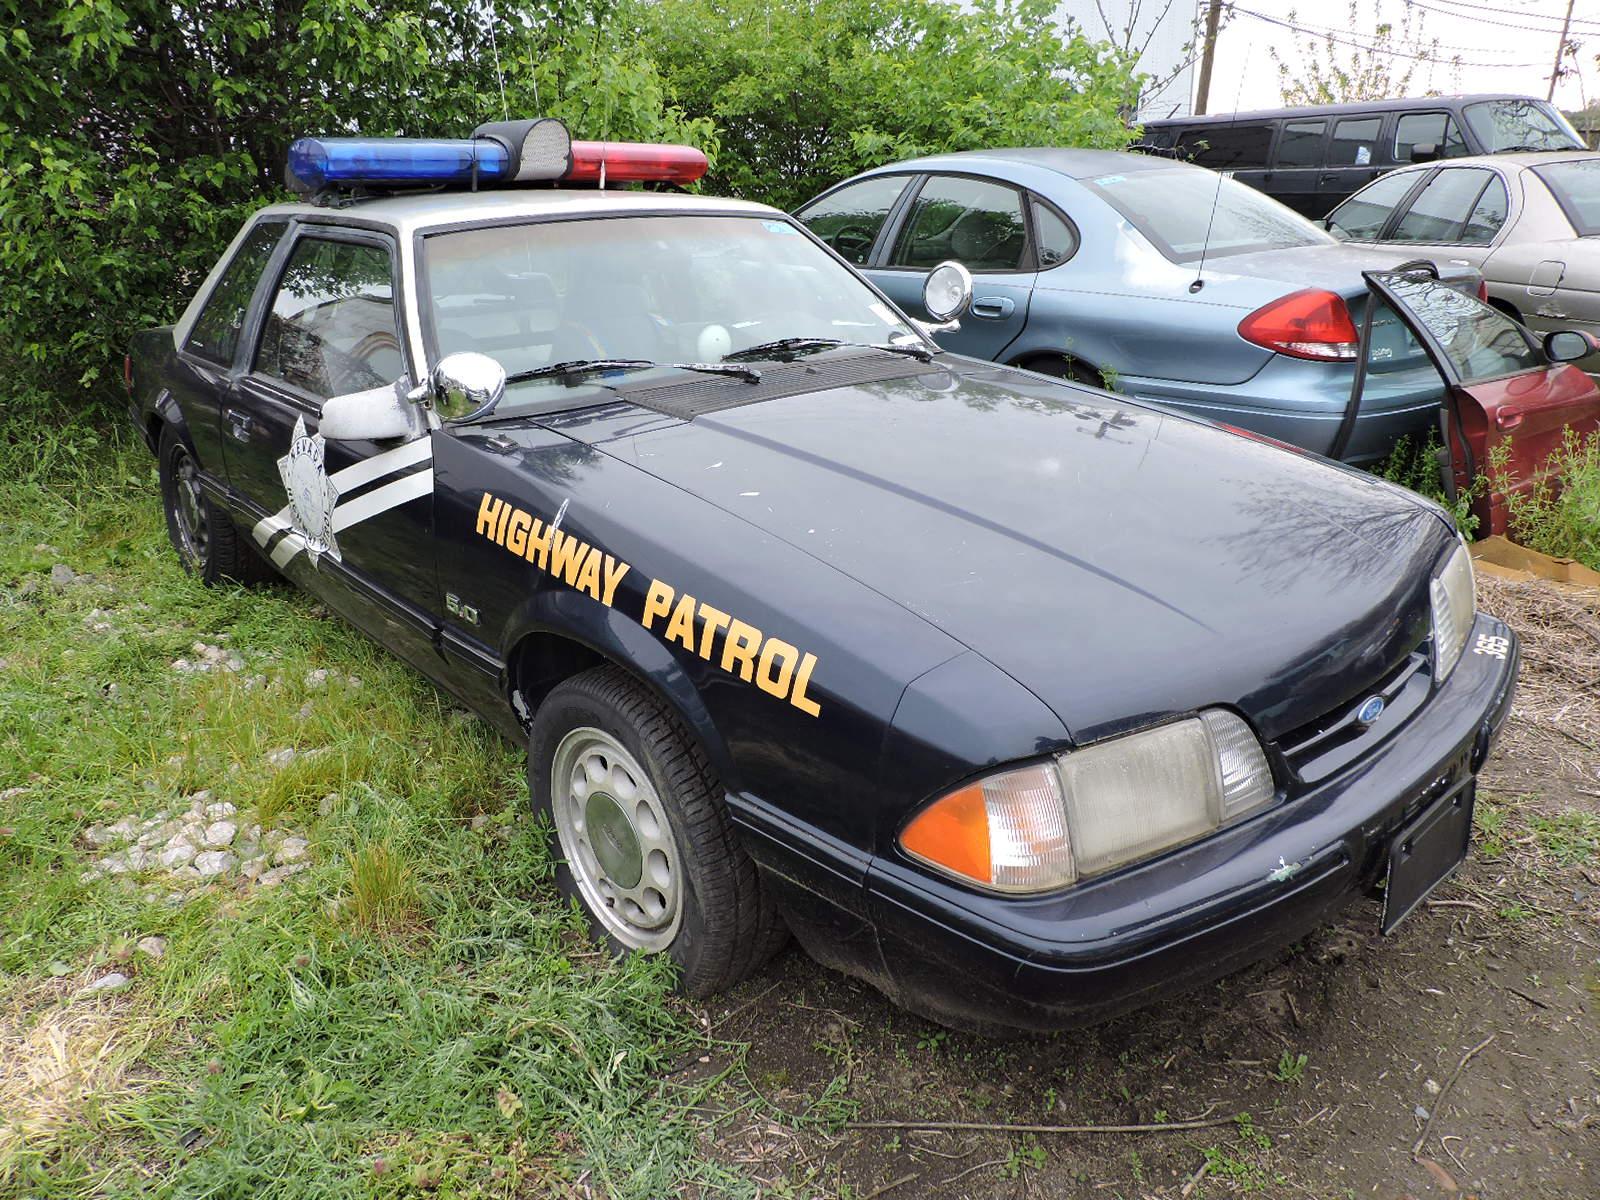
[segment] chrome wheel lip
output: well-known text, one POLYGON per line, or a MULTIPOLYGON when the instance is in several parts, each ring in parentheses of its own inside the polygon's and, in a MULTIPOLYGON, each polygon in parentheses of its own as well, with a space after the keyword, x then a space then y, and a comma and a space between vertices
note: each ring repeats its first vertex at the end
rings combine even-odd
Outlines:
POLYGON ((173 513, 179 537, 181 554, 195 566, 204 567, 209 552, 210 534, 204 499, 195 462, 185 449, 179 447, 173 454, 172 473, 176 492, 173 513))
POLYGON ((684 902, 681 860, 666 809, 643 767, 613 736, 598 728, 586 726, 572 729, 559 742, 551 761, 550 790, 552 813, 560 849, 584 903, 609 935, 629 948, 658 953, 671 945, 681 926, 684 902), (630 865, 637 857, 640 876, 629 886, 609 873, 604 862, 630 865), (604 819, 591 828, 591 814, 604 814, 604 819), (596 839, 610 839, 596 850, 596 839))

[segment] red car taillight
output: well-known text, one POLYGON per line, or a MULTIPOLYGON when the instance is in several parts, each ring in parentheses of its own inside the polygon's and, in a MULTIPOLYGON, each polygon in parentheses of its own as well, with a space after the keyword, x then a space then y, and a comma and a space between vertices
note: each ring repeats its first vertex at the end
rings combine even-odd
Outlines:
POLYGON ((1278 299, 1248 315, 1238 326, 1238 333, 1245 340, 1273 351, 1298 358, 1323 361, 1354 361, 1359 353, 1359 337, 1345 301, 1333 292, 1317 289, 1306 289, 1278 299))
POLYGON ((1476 290, 1477 299, 1484 303, 1489 303, 1489 293, 1487 287, 1486 281, 1480 280, 1476 290))

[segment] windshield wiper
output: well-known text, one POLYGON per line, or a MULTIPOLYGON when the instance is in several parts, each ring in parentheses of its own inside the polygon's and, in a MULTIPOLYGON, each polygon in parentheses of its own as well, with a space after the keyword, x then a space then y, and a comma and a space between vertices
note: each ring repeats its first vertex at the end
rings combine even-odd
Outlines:
POLYGON ((818 337, 789 337, 751 346, 725 355, 722 361, 729 362, 752 358, 759 358, 814 349, 827 349, 846 346, 868 348, 914 357, 924 362, 931 362, 936 351, 919 342, 905 344, 852 342, 841 339, 818 337))
POLYGON ((1521 144, 1500 148, 1493 153, 1536 152, 1545 152, 1558 149, 1571 149, 1575 147, 1553 147, 1546 145, 1521 144))
POLYGON ((760 372, 753 368, 723 363, 662 363, 642 359, 597 358, 568 360, 529 370, 513 373, 507 377, 507 384, 543 378, 558 378, 568 383, 586 375, 614 371, 640 370, 655 367, 664 367, 695 372, 736 377, 751 383, 758 383, 761 378, 760 372))

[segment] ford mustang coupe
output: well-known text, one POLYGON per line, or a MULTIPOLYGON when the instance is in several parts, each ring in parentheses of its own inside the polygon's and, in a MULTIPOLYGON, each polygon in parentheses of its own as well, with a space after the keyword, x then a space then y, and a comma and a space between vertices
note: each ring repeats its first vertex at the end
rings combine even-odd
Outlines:
MULTIPOLYGON (((460 141, 301 140, 289 171, 309 199, 264 208, 247 222, 176 325, 139 334, 127 364, 133 416, 156 456, 171 535, 183 565, 205 583, 286 575, 527 747, 530 795, 557 845, 558 879, 611 949, 670 955, 686 991, 704 996, 750 975, 792 932, 812 955, 938 1021, 985 1028, 1056 1030, 1169 996, 1289 945, 1362 893, 1382 893, 1387 932, 1464 859, 1477 773, 1512 700, 1518 644, 1505 624, 1475 611, 1470 556, 1442 510, 1390 484, 1270 443, 1064 381, 952 355, 799 224, 769 207, 662 190, 699 176, 705 159, 685 148, 572 142, 556 122, 495 123, 460 141)), ((959 317, 971 289, 959 266, 930 273, 924 303, 936 321, 959 317)))

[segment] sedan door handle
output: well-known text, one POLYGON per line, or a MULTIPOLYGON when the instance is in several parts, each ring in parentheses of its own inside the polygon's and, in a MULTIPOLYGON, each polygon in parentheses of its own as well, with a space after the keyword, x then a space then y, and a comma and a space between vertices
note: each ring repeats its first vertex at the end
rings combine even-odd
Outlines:
POLYGON ((254 426, 253 418, 247 413, 239 409, 230 408, 225 411, 225 417, 229 425, 231 434, 237 441, 246 442, 250 439, 254 426))
POLYGON ((1015 303, 1011 298, 998 296, 974 298, 969 308, 973 316, 986 319, 1004 319, 1014 313, 1015 303))
POLYGON ((1524 413, 1520 408, 1510 405, 1503 405, 1496 410, 1495 419, 1497 427, 1503 431, 1509 431, 1519 427, 1524 418, 1524 413))

